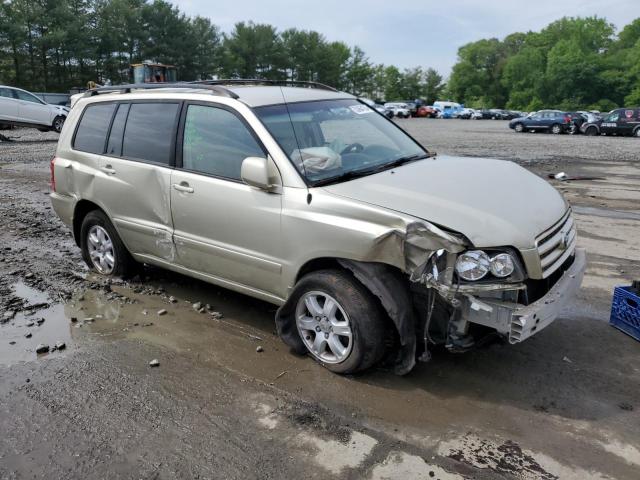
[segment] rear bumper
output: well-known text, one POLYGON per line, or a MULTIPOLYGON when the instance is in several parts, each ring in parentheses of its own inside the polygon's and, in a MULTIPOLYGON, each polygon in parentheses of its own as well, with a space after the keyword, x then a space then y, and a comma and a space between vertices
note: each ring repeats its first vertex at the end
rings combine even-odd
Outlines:
POLYGON ((525 305, 469 296, 463 304, 464 308, 463 315, 470 322, 479 324, 494 328, 509 339, 509 343, 519 343, 537 333, 552 323, 558 316, 562 309, 580 288, 586 266, 586 253, 584 249, 576 248, 574 261, 553 286, 546 295, 529 305, 525 305))
POLYGON ((73 231, 73 217, 75 206, 77 201, 75 197, 61 194, 55 192, 51 192, 50 195, 52 206, 55 212, 63 222, 73 231))

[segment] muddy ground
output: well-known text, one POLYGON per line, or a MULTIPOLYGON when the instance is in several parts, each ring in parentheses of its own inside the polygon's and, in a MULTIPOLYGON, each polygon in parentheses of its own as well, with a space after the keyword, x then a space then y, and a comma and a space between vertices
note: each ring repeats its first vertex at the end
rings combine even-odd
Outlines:
POLYGON ((172 273, 150 268, 131 282, 106 282, 87 272, 69 232, 54 215, 48 201, 48 161, 54 152, 58 135, 22 129, 4 132, 16 141, 0 144, 0 320, 0 454, 0 478, 206 478, 539 479, 638 478, 640 463, 640 343, 607 325, 612 288, 640 277, 640 140, 512 133, 504 122, 410 119, 400 124, 438 153, 513 159, 540 175, 562 171, 570 175, 589 175, 598 179, 566 182, 552 181, 574 205, 582 245, 588 249, 589 265, 582 292, 555 323, 521 345, 494 344, 459 356, 438 350, 429 364, 420 364, 409 376, 397 377, 383 367, 357 376, 336 377, 307 358, 295 356, 274 336, 273 306, 172 273), (66 348, 37 355, 37 344, 54 345, 62 341, 66 348), (199 314, 192 304, 200 302, 205 311, 199 314), (154 369, 148 365, 154 358, 161 364, 154 369))

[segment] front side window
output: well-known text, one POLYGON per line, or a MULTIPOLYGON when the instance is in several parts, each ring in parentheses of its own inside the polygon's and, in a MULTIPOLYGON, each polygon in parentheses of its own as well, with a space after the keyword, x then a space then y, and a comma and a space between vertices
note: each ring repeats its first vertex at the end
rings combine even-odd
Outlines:
POLYGON ((265 153, 243 122, 234 114, 227 110, 215 107, 195 105, 189 105, 186 113, 182 155, 182 167, 185 169, 240 181, 241 166, 244 159, 253 156, 264 157, 265 153))
POLYGON ((37 97, 27 92, 26 92, 19 90, 15 90, 18 99, 21 100, 39 104, 44 104, 44 102, 37 97))
POLYGON ((122 156, 135 159, 168 165, 171 161, 174 132, 179 105, 178 103, 170 103, 160 102, 158 103, 134 103, 130 106, 125 128, 122 149, 122 156))
POLYGON ((93 104, 86 107, 78 126, 74 141, 73 148, 81 151, 98 154, 102 154, 104 151, 107 133, 116 104, 111 103, 109 104, 93 104))
POLYGON ((10 98, 14 98, 12 93, 10 89, 4 88, 0 88, 0 97, 10 98))
POLYGON ((312 185, 317 185, 334 182, 371 174, 404 163, 429 157, 428 152, 392 123, 369 107, 355 100, 342 100, 318 101, 259 107, 253 109, 304 178, 312 185))

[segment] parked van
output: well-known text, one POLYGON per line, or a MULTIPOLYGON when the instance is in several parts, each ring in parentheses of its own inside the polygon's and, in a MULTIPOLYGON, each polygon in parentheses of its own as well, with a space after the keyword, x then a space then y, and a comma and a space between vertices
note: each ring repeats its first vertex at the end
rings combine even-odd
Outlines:
POLYGON ((437 101, 432 105, 436 108, 441 111, 440 118, 456 118, 460 112, 464 109, 464 105, 455 102, 445 101, 437 101))

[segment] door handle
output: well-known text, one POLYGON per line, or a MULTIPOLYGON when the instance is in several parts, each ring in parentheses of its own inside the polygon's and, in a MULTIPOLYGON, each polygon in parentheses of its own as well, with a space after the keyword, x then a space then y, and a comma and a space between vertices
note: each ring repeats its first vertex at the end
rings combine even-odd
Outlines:
POLYGON ((109 175, 114 175, 116 174, 116 170, 110 165, 105 165, 107 166, 101 167, 101 171, 109 175))
POLYGON ((179 184, 172 184, 173 188, 178 191, 185 193, 193 193, 195 189, 191 188, 187 182, 182 182, 179 184))

